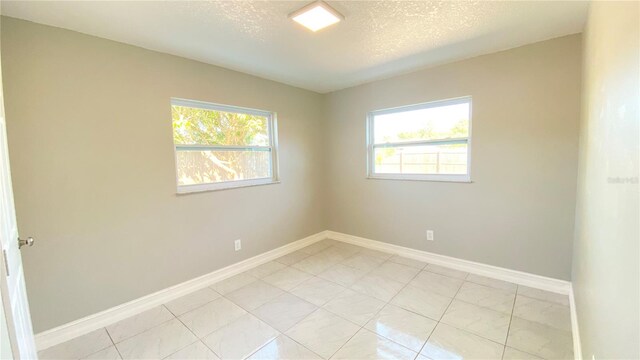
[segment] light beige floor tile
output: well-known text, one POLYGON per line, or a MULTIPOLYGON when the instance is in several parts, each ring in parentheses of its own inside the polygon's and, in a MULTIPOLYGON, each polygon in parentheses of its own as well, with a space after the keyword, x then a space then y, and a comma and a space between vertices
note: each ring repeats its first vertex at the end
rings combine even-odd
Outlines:
POLYGON ((248 358, 252 360, 318 360, 323 358, 284 335, 280 335, 248 358))
POLYGON ((364 248, 349 244, 343 243, 339 243, 335 245, 332 247, 339 249, 341 253, 347 257, 344 258, 352 256, 362 251, 364 248))
POLYGON ((389 339, 414 351, 419 352, 424 344, 435 327, 437 322, 433 320, 403 309, 392 304, 388 304, 372 319, 367 323, 365 327, 381 336, 389 339))
POLYGON ((405 283, 405 284, 412 280, 420 271, 420 270, 410 266, 395 263, 395 262, 388 261, 373 270, 372 270, 371 274, 383 276, 392 280, 400 282, 405 283))
POLYGON ((505 347, 505 348, 502 360, 534 360, 543 359, 541 358, 536 356, 516 349, 509 347, 505 347))
POLYGON ((204 288, 194 292, 181 297, 164 305, 176 316, 178 316, 194 309, 203 305, 220 297, 218 293, 213 290, 209 288, 204 288))
POLYGON ((250 274, 255 277, 260 279, 286 267, 286 265, 276 261, 271 261, 266 263, 262 264, 247 271, 250 274))
POLYGON ((287 331, 286 335, 315 353, 326 359, 330 357, 356 333, 360 327, 330 312, 323 309, 319 309, 287 331))
POLYGON ((463 283, 463 280, 458 279, 427 271, 421 271, 409 284, 409 285, 437 293, 438 294, 449 297, 454 297, 463 283))
POLYGON ((97 352, 86 357, 82 358, 82 360, 117 360, 122 359, 120 355, 115 346, 112 346, 97 352))
POLYGON ((223 295, 225 295, 231 292, 247 285, 257 280, 257 278, 251 275, 246 272, 244 272, 231 277, 221 281, 209 287, 223 295))
POLYGON ((160 325, 116 344, 116 346, 123 359, 157 359, 165 357, 190 344, 198 339, 176 318, 160 325))
POLYGON ((560 305, 556 303, 535 299, 524 296, 517 295, 515 305, 513 311, 513 315, 527 320, 534 321, 560 329, 560 330, 571 331, 571 327, 570 310, 568 306, 560 305))
POLYGON ((439 320, 450 303, 452 299, 426 290, 408 285, 397 295, 392 299, 391 303, 410 311, 417 313, 435 320, 439 320))
POLYGON ((289 291, 295 295, 317 306, 321 306, 345 290, 344 287, 333 282, 317 277, 313 277, 289 291))
POLYGON ((283 256, 275 260, 276 261, 289 266, 294 264, 310 256, 312 254, 309 254, 300 250, 298 250, 283 256))
POLYGON ((361 270, 370 271, 379 266, 385 261, 384 259, 365 255, 361 252, 348 258, 341 263, 343 264, 361 270))
POLYGON ((363 326, 375 315, 381 310, 385 303, 382 301, 366 295, 347 289, 332 300, 325 304, 323 308, 336 314, 361 326, 363 326))
POLYGON ((430 359, 481 359, 485 360, 490 359, 501 359, 504 346, 495 342, 485 339, 481 337, 445 324, 439 323, 420 353, 430 359))
POLYGON ((38 353, 38 357, 41 359, 76 359, 90 355, 113 345, 112 341, 104 328, 93 331, 89 333, 70 340, 46 349, 38 353))
POLYGON ((527 296, 527 297, 556 303, 560 305, 569 306, 569 296, 555 293, 519 285, 517 290, 519 295, 527 296))
POLYGON ((346 287, 350 286, 370 271, 364 270, 351 267, 341 264, 336 264, 331 267, 318 275, 318 277, 328 280, 346 287))
POLYGON ((220 360, 205 344, 200 341, 198 341, 180 350, 165 358, 166 359, 179 360, 183 360, 187 359, 192 360, 220 360))
POLYGON ((192 331, 199 337, 202 337, 233 321, 246 313, 244 309, 224 298, 219 298, 203 306, 179 316, 179 319, 192 331))
POLYGON ((370 331, 362 328, 358 333, 345 344, 331 359, 353 360, 354 359, 369 359, 374 360, 378 359, 401 360, 403 359, 412 360, 416 357, 416 353, 398 344, 385 338, 381 337, 370 331))
POLYGON ((386 302, 390 301, 405 285, 405 283, 392 280, 390 278, 372 273, 370 273, 353 284, 350 289, 376 298, 386 302))
POLYGON ((284 293, 278 297, 264 304, 252 312, 256 316, 279 331, 283 332, 287 330, 317 309, 317 306, 288 293, 284 293))
POLYGON ((339 262, 340 260, 334 257, 328 256, 322 253, 318 253, 306 258, 303 260, 292 265, 295 268, 303 271, 307 273, 316 275, 324 271, 335 264, 339 262))
POLYGON ((511 314, 516 294, 508 290, 504 290, 490 287, 470 282, 465 282, 456 295, 456 299, 480 306, 488 308, 508 314, 511 314))
POLYGON ((360 251, 355 249, 349 248, 345 248, 334 246, 328 248, 316 254, 327 259, 334 262, 344 261, 345 259, 354 255, 360 251))
POLYGON ((425 270, 443 275, 455 278, 464 280, 469 274, 469 273, 453 269, 446 267, 433 264, 429 264, 423 269, 425 270))
POLYGON ((362 254, 368 256, 375 257, 381 259, 386 260, 392 257, 394 255, 393 254, 376 250, 365 248, 364 248, 359 252, 362 254))
POLYGON ((442 318, 441 322, 469 332, 505 345, 511 317, 504 313, 466 303, 458 300, 454 300, 449 307, 442 318))
POLYGON ((339 241, 336 241, 336 242, 333 246, 341 248, 350 250, 354 253, 356 253, 362 251, 364 248, 360 246, 355 245, 339 241))
POLYGON ((400 264, 413 267, 422 270, 427 264, 428 263, 421 261, 395 255, 388 259, 388 261, 389 261, 400 264))
POLYGON ((315 254, 331 246, 332 246, 333 242, 327 241, 320 241, 300 249, 303 252, 307 253, 311 255, 315 254))
POLYGON ((279 335, 279 332, 250 314, 246 314, 233 322, 221 328, 204 338, 203 342, 218 355, 221 359, 243 359, 256 351, 279 335))
POLYGON ((340 241, 327 238, 317 242, 319 243, 328 245, 328 247, 333 246, 337 246, 344 243, 340 241))
POLYGON ((286 291, 290 290, 305 281, 311 278, 313 275, 310 274, 291 267, 286 268, 278 271, 262 279, 265 280, 264 281, 282 289, 286 291))
POLYGON ((466 280, 474 283, 508 291, 515 293, 517 289, 517 284, 501 280, 491 278, 479 275, 473 274, 469 274, 466 279, 466 280))
POLYGON ((106 328, 113 342, 117 343, 132 336, 136 335, 169 320, 174 318, 173 314, 168 309, 161 305, 148 310, 134 316, 130 317, 108 326, 106 328))
POLYGON ((260 280, 249 284, 226 295, 225 297, 246 310, 252 310, 277 297, 283 293, 283 290, 265 282, 260 280))
POLYGON ((573 345, 571 332, 561 330, 539 323, 523 319, 513 316, 507 341, 507 346, 548 359, 573 359, 573 345))

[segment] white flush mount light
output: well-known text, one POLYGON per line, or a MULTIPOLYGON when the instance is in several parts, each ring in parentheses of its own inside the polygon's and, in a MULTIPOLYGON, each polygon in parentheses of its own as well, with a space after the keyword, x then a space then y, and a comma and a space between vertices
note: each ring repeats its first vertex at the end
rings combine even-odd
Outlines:
POLYGON ((338 12, 326 3, 320 0, 318 0, 294 12, 289 15, 290 18, 314 32, 334 24, 344 19, 344 16, 338 12))

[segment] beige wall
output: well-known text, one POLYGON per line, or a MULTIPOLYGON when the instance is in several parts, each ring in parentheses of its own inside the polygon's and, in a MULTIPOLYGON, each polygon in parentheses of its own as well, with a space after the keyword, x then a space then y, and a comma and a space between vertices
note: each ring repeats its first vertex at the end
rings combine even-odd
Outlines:
POLYGON ((575 238, 574 242, 573 283, 584 359, 640 359, 639 341, 640 297, 640 195, 638 182, 640 149, 640 6, 638 2, 592 2, 584 39, 584 69, 583 110, 580 131, 580 148, 575 238))
POLYGON ((441 254, 562 279, 570 279, 575 200, 581 67, 581 35, 573 35, 420 71, 332 93, 327 98, 327 147, 330 151, 328 189, 330 196, 328 223, 332 230, 441 254), (473 96, 472 183, 366 180, 365 116, 369 111, 468 95, 473 96), (435 241, 427 243, 425 233, 427 229, 435 230, 435 241))
POLYGON ((28 291, 36 333, 190 279, 325 229, 322 177, 321 95, 217 67, 77 33, 3 17, 1 33, 3 73, 14 188, 20 233, 37 239, 37 245, 23 252, 28 291), (278 112, 281 184, 177 196, 176 189, 170 106, 170 96, 269 110, 278 112), (243 239, 243 251, 234 253, 232 240, 243 239))

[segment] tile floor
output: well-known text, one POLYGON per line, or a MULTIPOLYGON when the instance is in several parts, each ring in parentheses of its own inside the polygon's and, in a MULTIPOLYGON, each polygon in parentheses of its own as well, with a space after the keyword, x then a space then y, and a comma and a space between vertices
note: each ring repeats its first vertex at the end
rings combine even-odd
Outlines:
POLYGON ((40 359, 374 359, 569 359, 573 357, 568 297, 413 260, 330 240, 324 240, 148 311, 40 352, 40 359))

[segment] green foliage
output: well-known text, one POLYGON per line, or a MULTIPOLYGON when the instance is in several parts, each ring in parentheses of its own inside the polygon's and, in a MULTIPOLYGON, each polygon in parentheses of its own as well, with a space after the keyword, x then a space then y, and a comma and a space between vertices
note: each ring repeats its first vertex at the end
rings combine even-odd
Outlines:
POLYGON ((464 137, 468 136, 469 123, 468 119, 460 119, 450 130, 442 132, 436 132, 430 124, 425 128, 410 132, 404 132, 397 135, 399 140, 415 140, 448 139, 464 137))
MULTIPOLYGON (((172 106, 172 116, 174 140, 177 145, 240 146, 269 146, 269 141, 266 117, 245 114, 225 112, 180 106, 172 106)), ((195 184, 237 180, 268 176, 270 151, 233 150, 229 151, 221 150, 212 151, 205 149, 200 149, 180 150, 177 155, 179 184, 195 184)))
POLYGON ((224 112, 180 106, 172 106, 172 114, 174 138, 176 144, 224 145, 268 145, 267 124, 267 119, 264 117, 246 114, 224 112))
POLYGON ((469 120, 467 119, 462 119, 455 124, 450 133, 452 138, 464 137, 468 137, 469 133, 469 120))

